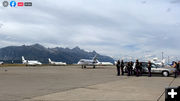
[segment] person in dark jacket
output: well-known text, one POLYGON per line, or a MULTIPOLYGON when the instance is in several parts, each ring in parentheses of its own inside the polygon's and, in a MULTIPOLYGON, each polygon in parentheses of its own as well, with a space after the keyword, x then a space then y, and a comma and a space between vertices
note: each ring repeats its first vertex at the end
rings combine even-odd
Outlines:
POLYGON ((121 66, 120 64, 121 71, 121 75, 124 75, 124 63, 122 59, 121 61, 121 66))
POLYGON ((178 69, 177 62, 174 62, 173 66, 175 69, 174 78, 176 78, 178 73, 178 69))
POLYGON ((132 74, 133 70, 133 62, 131 60, 130 65, 130 75, 134 75, 132 74))
POLYGON ((130 72, 131 68, 130 70, 131 66, 130 62, 128 62, 126 66, 127 67, 128 75, 126 76, 130 76, 131 75, 130 72))
POLYGON ((180 60, 178 63, 178 67, 177 68, 180 76, 180 60))
POLYGON ((151 77, 151 65, 152 65, 150 61, 148 61, 148 67, 147 65, 149 77, 151 77))
POLYGON ((139 76, 139 68, 140 64, 137 58, 135 67, 136 69, 136 76, 139 76))
POLYGON ((117 76, 120 76, 120 60, 118 60, 116 65, 117 69, 117 76))

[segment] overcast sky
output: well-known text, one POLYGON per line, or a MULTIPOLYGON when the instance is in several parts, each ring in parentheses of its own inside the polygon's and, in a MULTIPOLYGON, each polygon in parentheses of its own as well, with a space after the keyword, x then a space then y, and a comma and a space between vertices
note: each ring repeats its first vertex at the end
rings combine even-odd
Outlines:
POLYGON ((67 47, 72 48, 78 46, 83 49, 90 51, 95 50, 99 53, 119 58, 123 56, 127 56, 140 57, 146 55, 155 55, 160 57, 162 50, 165 54, 165 56, 180 56, 180 0, 31 0, 34 6, 30 7, 17 7, 13 8, 9 7, 2 7, 2 1, 5 0, 1 0, 0 9, 0 47, 3 47, 13 45, 18 45, 39 43, 48 47, 67 47))

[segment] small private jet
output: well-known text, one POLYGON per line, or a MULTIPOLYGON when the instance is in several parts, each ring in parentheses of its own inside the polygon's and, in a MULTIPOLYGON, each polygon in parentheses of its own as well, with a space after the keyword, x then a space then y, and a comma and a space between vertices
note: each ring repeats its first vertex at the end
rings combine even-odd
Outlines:
POLYGON ((50 57, 49 59, 48 57, 49 64, 54 65, 68 65, 64 62, 59 62, 51 61, 50 57))
POLYGON ((94 68, 99 65, 104 65, 102 66, 109 65, 114 65, 112 63, 108 62, 99 62, 96 57, 98 56, 96 55, 91 59, 93 60, 89 59, 80 59, 78 63, 76 63, 82 66, 82 68, 86 68, 86 66, 93 66, 93 68, 94 68))
POLYGON ((96 57, 96 55, 91 59, 93 60, 89 59, 80 59, 78 63, 77 64, 82 66, 82 68, 86 68, 86 66, 93 66, 94 69, 95 67, 98 63, 99 63, 96 57))
POLYGON ((22 63, 25 64, 27 65, 25 66, 31 66, 42 65, 42 63, 36 60, 25 60, 24 56, 22 56, 22 63))
POLYGON ((164 66, 165 62, 166 62, 165 59, 161 60, 157 58, 153 58, 151 61, 152 63, 162 66, 164 66))

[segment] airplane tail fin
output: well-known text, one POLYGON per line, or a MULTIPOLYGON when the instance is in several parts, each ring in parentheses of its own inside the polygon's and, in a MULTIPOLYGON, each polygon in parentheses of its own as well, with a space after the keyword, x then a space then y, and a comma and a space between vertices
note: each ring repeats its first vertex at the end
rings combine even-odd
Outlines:
POLYGON ((48 59, 49 63, 51 63, 51 59, 49 57, 48 59))
POLYGON ((93 58, 94 63, 97 63, 98 62, 97 57, 97 53, 93 58))
POLYGON ((22 57, 22 63, 26 63, 26 61, 23 55, 22 57))
POLYGON ((22 57, 22 61, 25 61, 25 59, 23 55, 22 57))
POLYGON ((93 58, 93 60, 97 60, 97 53, 93 58))

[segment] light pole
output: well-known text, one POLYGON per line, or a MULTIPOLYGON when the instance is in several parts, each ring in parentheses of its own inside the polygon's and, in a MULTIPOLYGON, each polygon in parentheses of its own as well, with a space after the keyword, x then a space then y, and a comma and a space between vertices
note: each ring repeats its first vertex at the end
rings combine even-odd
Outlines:
POLYGON ((164 59, 163 55, 164 53, 162 51, 162 61, 164 59))

